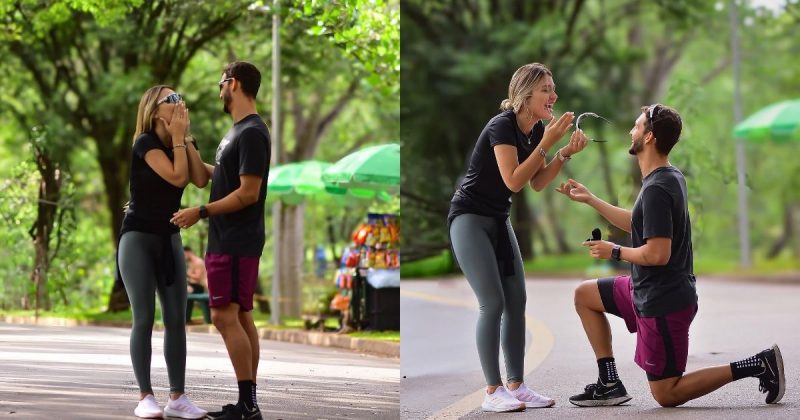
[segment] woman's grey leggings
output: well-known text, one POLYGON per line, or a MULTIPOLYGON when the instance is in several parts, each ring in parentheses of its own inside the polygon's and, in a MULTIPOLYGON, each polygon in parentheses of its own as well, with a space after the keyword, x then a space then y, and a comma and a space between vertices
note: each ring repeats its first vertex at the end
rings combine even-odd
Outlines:
POLYGON ((502 385, 499 364, 499 348, 502 343, 508 378, 508 382, 522 382, 524 373, 524 359, 526 334, 525 325, 526 294, 523 267, 518 244, 509 219, 505 221, 514 254, 514 275, 501 278, 496 258, 495 245, 498 239, 498 223, 494 218, 472 214, 463 214, 458 216, 451 222, 450 235, 456 258, 478 300, 480 310, 476 331, 476 341, 481 365, 488 385, 502 385))
POLYGON ((131 231, 123 234, 120 240, 118 257, 121 276, 131 303, 133 318, 133 323, 130 340, 130 351, 134 373, 141 392, 152 392, 150 378, 151 356, 151 338, 155 314, 155 295, 157 290, 161 307, 162 318, 165 328, 163 349, 166 362, 171 392, 178 393, 184 392, 186 353, 185 314, 187 291, 185 262, 180 234, 175 232, 171 237, 172 254, 174 258, 174 284, 167 286, 158 280, 156 269, 158 259, 163 253, 163 242, 160 235, 131 231))

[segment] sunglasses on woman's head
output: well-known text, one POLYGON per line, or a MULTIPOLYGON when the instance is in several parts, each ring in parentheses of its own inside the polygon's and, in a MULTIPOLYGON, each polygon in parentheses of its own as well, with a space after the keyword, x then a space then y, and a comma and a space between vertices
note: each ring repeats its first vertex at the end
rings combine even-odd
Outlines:
POLYGON ((156 105, 159 105, 163 103, 174 104, 178 103, 182 100, 182 96, 177 93, 173 93, 163 98, 156 103, 156 105))

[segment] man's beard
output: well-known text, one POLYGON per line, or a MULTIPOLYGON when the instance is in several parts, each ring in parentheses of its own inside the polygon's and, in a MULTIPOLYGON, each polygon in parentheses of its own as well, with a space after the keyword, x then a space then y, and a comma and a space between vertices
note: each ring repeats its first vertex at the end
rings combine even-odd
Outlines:
POLYGON ((643 143, 644 134, 637 139, 634 139, 632 144, 629 150, 629 154, 634 156, 636 155, 643 150, 644 142, 643 143))
POLYGON ((230 114, 230 104, 232 100, 230 94, 223 94, 223 111, 228 114, 230 114))

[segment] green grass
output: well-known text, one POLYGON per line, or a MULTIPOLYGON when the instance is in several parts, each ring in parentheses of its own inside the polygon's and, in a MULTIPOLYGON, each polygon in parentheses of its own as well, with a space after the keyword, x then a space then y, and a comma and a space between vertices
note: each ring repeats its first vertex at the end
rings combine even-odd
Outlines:
POLYGON ((576 254, 556 255, 542 255, 532 260, 528 260, 524 264, 525 273, 582 273, 597 263, 586 254, 576 254))
MULTIPOLYGON (((131 321, 131 311, 126 311, 113 313, 109 313, 100 311, 94 312, 82 312, 67 310, 61 311, 39 311, 39 318, 60 318, 77 320, 98 321, 131 321)), ((28 317, 35 317, 35 310, 12 310, 10 311, 0 311, 0 314, 13 316, 28 317)), ((160 311, 157 311, 157 321, 160 321, 160 311)))
POLYGON ((400 331, 358 331, 346 334, 351 337, 367 339, 396 342, 400 342, 400 331))
POLYGON ((454 264, 450 255, 450 251, 443 251, 442 254, 413 262, 402 263, 400 269, 401 277, 416 278, 420 278, 437 276, 453 272, 455 268, 454 264))
MULTIPOLYGON (((695 273, 699 275, 715 275, 746 276, 769 275, 800 271, 800 260, 785 256, 769 260, 761 256, 755 256, 752 269, 740 269, 738 257, 726 257, 695 253, 694 266, 695 273)), ((525 262, 524 267, 526 274, 534 276, 538 274, 590 276, 610 275, 611 270, 607 262, 596 261, 583 252, 563 255, 541 255, 534 259, 525 262)), ((445 251, 440 255, 405 264, 401 268, 401 277, 406 278, 418 278, 435 277, 458 271, 451 263, 449 251, 445 251)))
POLYGON ((723 258, 711 256, 698 256, 695 254, 694 266, 696 275, 709 274, 739 276, 747 276, 770 275, 800 271, 800 261, 789 256, 783 256, 770 260, 758 255, 754 256, 752 268, 746 269, 740 268, 738 258, 723 258))

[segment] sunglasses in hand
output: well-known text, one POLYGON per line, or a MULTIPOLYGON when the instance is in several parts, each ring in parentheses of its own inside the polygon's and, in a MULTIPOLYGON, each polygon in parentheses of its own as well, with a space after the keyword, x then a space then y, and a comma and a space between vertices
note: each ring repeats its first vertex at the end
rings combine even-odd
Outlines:
MULTIPOLYGON (((578 129, 579 131, 581 122, 584 117, 592 117, 596 118, 601 119, 607 123, 611 123, 609 120, 595 113, 590 112, 586 112, 581 114, 577 118, 575 126, 577 131, 578 129)), ((591 139, 592 142, 608 142, 605 140, 601 140, 591 139)))

